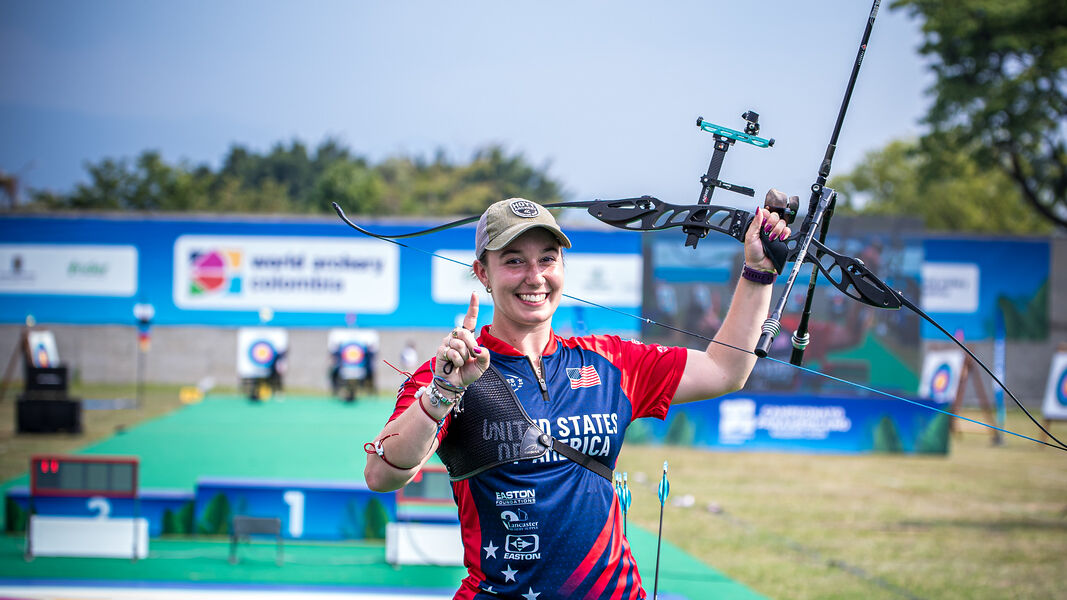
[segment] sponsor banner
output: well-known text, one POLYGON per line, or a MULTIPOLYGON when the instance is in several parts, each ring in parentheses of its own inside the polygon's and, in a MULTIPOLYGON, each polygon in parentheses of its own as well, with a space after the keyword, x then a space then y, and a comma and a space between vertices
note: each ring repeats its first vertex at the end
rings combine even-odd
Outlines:
POLYGON ((137 293, 138 251, 134 246, 121 245, 0 244, 0 294, 80 295, 130 297, 137 293))
POLYGON ((302 237, 218 236, 182 235, 174 243, 174 302, 180 308, 246 310, 267 307, 277 310, 335 312, 388 313, 397 309, 399 272, 398 247, 373 240, 358 240, 302 237))
POLYGON ((1053 356, 1042 407, 1044 416, 1048 419, 1067 420, 1067 352, 1058 352, 1053 356))
MULTIPOLYGON (((446 328, 465 313, 471 290, 479 290, 484 304, 489 298, 470 276, 474 225, 439 232, 405 244, 418 249, 452 248, 466 267, 457 265, 459 286, 452 279, 440 280, 442 259, 353 233, 334 217, 281 216, 266 220, 240 215, 212 215, 206 218, 173 217, 33 215, 0 217, 0 247, 43 247, 73 253, 80 248, 126 249, 127 278, 118 283, 119 260, 108 261, 109 293, 126 296, 82 295, 72 304, 70 295, 95 293, 80 279, 53 294, 40 285, 33 289, 13 287, 16 283, 0 281, 0 322, 22 324, 30 313, 39 323, 130 324, 132 303, 150 303, 156 308, 152 326, 197 325, 227 328, 268 324, 272 326, 329 329, 345 324, 369 329, 446 328)), ((576 249, 596 251, 590 261, 581 251, 566 254, 567 283, 563 292, 603 300, 626 314, 641 314, 640 287, 619 274, 641 271, 641 237, 603 230, 567 229, 576 249), (592 293, 580 289, 601 286, 592 293)), ((554 325, 560 335, 591 332, 634 335, 641 322, 634 317, 565 301, 556 314, 554 325)), ((407 221, 364 223, 385 234, 399 234, 438 223, 407 221)), ((25 256, 15 264, 10 253, 0 257, 0 279, 18 271, 25 280, 29 262, 25 256)), ((103 273, 98 266, 77 264, 72 272, 81 279, 103 273)), ((480 324, 491 322, 493 311, 490 303, 479 316, 480 324)))
POLYGON ((979 307, 980 271, 978 264, 968 263, 924 262, 921 271, 922 291, 921 302, 923 310, 929 312, 974 313, 979 307))
MULTIPOLYGON (((607 306, 633 308, 639 307, 641 303, 642 258, 637 254, 607 254, 576 252, 565 252, 565 294, 607 306)), ((467 304, 472 292, 479 292, 479 301, 485 304, 491 304, 492 300, 472 272, 471 265, 473 258, 471 250, 436 250, 436 254, 451 260, 434 260, 431 266, 431 297, 436 303, 467 304)), ((587 305, 572 298, 564 297, 561 301, 562 306, 587 305)))
POLYGON ((949 416, 930 410, 926 407, 946 408, 949 404, 926 400, 915 400, 916 404, 890 399, 797 395, 759 394, 733 394, 725 397, 671 407, 665 422, 642 418, 631 424, 627 432, 627 441, 641 443, 655 442, 730 450, 796 451, 819 453, 859 453, 874 452, 947 454, 949 416))

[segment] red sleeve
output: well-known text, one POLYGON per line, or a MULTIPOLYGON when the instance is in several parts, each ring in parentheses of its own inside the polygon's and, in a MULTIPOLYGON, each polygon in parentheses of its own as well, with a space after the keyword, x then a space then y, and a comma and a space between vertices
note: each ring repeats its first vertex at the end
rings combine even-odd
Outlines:
MULTIPOLYGON (((397 398, 394 410, 387 422, 391 422, 404 412, 416 402, 415 393, 421 388, 429 384, 433 378, 433 358, 418 368, 409 379, 405 380, 400 386, 397 392, 397 398)), ((439 442, 443 439, 446 433, 451 414, 450 412, 441 427, 437 437, 439 442)), ((419 410, 416 406, 413 410, 419 410)))
POLYGON ((651 417, 664 419, 686 366, 687 352, 685 348, 640 343, 635 340, 623 340, 619 337, 594 335, 575 339, 577 343, 607 358, 622 371, 622 392, 630 399, 632 406, 632 418, 651 417))

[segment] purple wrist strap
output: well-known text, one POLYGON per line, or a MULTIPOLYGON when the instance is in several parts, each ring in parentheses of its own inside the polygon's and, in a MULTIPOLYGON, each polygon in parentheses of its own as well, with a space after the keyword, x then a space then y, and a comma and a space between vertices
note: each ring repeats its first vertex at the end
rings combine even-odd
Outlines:
POLYGON ((741 275, 744 279, 761 284, 772 284, 775 280, 777 276, 774 272, 764 271, 751 268, 747 264, 743 266, 743 268, 741 275))

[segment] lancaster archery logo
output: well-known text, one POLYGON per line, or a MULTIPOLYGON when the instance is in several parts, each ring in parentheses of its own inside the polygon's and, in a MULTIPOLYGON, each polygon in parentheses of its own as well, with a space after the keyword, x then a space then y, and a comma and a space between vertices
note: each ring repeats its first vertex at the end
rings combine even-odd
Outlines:
POLYGON ((188 288, 190 296, 197 296, 207 294, 240 294, 242 287, 241 269, 243 262, 243 253, 237 250, 213 249, 208 251, 195 250, 190 252, 188 257, 189 265, 188 288))
POLYGON ((570 388, 575 389, 598 386, 602 383, 597 372, 592 365, 576 368, 566 368, 566 374, 570 381, 570 388))

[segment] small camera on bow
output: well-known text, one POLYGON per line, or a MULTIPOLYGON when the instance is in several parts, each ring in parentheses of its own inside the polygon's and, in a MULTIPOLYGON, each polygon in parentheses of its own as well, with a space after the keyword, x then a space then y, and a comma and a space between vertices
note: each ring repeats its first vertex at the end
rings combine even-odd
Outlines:
POLYGON ((759 114, 753 111, 749 110, 742 114, 742 118, 746 121, 745 133, 749 135, 758 135, 760 128, 758 121, 759 117, 759 114))

